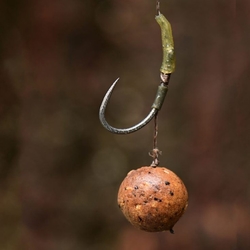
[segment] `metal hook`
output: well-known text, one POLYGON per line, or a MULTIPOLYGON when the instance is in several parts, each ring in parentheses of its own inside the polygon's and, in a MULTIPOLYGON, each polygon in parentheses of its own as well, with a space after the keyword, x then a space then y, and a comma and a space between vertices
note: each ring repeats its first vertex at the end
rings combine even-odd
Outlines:
POLYGON ((175 70, 175 63, 174 46, 171 27, 170 23, 167 20, 160 12, 160 4, 159 0, 157 0, 156 5, 156 22, 160 25, 161 29, 162 38, 163 56, 163 61, 160 69, 161 73, 160 75, 161 83, 158 88, 155 100, 151 108, 152 108, 148 115, 139 123, 131 127, 123 129, 116 128, 109 125, 105 118, 105 111, 113 90, 115 86, 119 79, 119 78, 113 83, 105 95, 101 104, 99 112, 99 117, 100 121, 105 128, 109 131, 113 133, 120 134, 128 134, 137 131, 146 125, 151 121, 161 108, 165 98, 168 89, 168 85, 171 73, 175 70))
MULTIPOLYGON (((137 131, 149 123, 157 113, 160 109, 164 101, 168 88, 166 83, 162 83, 158 88, 155 100, 152 106, 152 108, 147 117, 145 118, 139 123, 129 128, 121 129, 113 127, 109 125, 105 118, 105 110, 113 90, 115 86, 119 79, 119 77, 111 86, 104 97, 104 98, 100 107, 99 116, 101 122, 104 127, 109 131, 113 133, 120 134, 128 134, 137 131)), ((169 73, 167 80, 168 81, 169 81, 170 75, 169 73)))

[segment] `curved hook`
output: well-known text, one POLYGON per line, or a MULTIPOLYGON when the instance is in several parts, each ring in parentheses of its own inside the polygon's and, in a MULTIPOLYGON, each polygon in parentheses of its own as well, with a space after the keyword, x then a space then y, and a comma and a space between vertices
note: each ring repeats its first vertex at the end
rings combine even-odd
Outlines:
POLYGON ((163 54, 163 59, 162 64, 160 69, 161 75, 160 73, 161 83, 158 87, 156 97, 151 110, 147 116, 139 123, 129 128, 121 129, 113 127, 109 125, 105 118, 105 110, 113 90, 115 86, 119 79, 119 78, 113 83, 105 95, 99 110, 99 117, 102 124, 107 130, 113 133, 120 134, 128 134, 137 131, 149 123, 154 117, 160 109, 164 101, 168 88, 167 86, 170 78, 171 73, 175 70, 175 63, 174 44, 172 34, 171 26, 167 19, 160 12, 160 2, 161 1, 157 0, 156 5, 156 16, 155 18, 161 29, 162 42, 163 54))
MULTIPOLYGON (((109 131, 113 133, 120 134, 127 134, 138 131, 140 129, 149 123, 154 117, 161 108, 168 90, 166 83, 162 83, 158 88, 154 103, 153 102, 152 108, 148 115, 139 123, 129 128, 121 129, 113 127, 109 125, 105 118, 105 111, 113 90, 115 86, 119 79, 119 77, 111 86, 104 97, 100 107, 99 114, 99 118, 103 126, 109 131)), ((170 74, 168 74, 167 81, 168 83, 170 76, 170 74)))

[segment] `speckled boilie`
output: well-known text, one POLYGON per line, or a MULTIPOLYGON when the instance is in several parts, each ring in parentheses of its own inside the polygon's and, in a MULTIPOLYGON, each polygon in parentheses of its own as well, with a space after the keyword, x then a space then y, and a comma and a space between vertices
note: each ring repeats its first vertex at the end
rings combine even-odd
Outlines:
POLYGON ((188 203, 188 194, 185 186, 179 177, 169 169, 162 167, 145 166, 129 172, 121 184, 118 193, 118 205, 125 216, 130 222, 133 225, 137 228, 150 232, 156 232, 170 230, 173 234, 173 227, 186 210, 188 203))

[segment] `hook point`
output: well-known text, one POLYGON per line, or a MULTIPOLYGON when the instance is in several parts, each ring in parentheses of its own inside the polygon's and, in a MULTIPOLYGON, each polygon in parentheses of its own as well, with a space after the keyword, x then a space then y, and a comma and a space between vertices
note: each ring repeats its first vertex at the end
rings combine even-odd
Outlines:
POLYGON ((119 81, 120 77, 118 77, 113 83, 110 87, 109 90, 108 90, 106 95, 109 96, 113 90, 118 81, 119 81))

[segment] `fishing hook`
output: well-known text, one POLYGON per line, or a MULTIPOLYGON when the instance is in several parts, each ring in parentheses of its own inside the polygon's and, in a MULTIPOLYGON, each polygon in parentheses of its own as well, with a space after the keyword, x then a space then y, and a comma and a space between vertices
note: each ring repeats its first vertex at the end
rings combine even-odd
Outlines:
POLYGON ((115 81, 111 86, 105 95, 101 104, 99 112, 99 118, 102 125, 109 131, 116 134, 128 134, 137 131, 142 128, 150 122, 155 116, 161 108, 168 90, 168 85, 170 78, 171 74, 175 69, 175 63, 174 44, 172 34, 171 26, 167 19, 160 12, 160 1, 158 0, 156 2, 156 16, 155 18, 161 29, 162 42, 163 52, 163 59, 162 64, 160 70, 160 80, 161 78, 160 84, 158 87, 157 93, 150 112, 142 121, 135 125, 131 127, 127 128, 117 128, 113 127, 106 121, 105 116, 105 111, 113 90, 117 83, 119 78, 115 80, 115 81))

